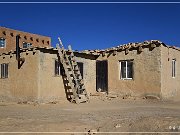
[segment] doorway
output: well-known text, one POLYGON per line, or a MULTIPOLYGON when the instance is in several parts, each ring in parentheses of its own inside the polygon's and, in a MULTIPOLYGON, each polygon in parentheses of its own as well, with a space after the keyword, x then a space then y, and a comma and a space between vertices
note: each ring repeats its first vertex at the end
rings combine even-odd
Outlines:
POLYGON ((108 92, 108 65, 107 60, 102 60, 104 61, 96 61, 96 91, 101 92, 108 92))

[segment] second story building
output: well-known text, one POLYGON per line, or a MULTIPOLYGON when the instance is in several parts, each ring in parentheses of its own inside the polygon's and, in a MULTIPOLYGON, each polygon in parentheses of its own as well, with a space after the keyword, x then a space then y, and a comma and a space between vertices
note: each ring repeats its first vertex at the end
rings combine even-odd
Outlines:
POLYGON ((27 48, 32 46, 33 47, 50 47, 51 45, 51 38, 46 36, 43 36, 35 34, 19 31, 3 27, 0 27, 0 53, 6 52, 8 51, 12 51, 10 50, 14 51, 16 48, 16 36, 18 35, 20 36, 19 43, 19 47, 22 48, 27 48))

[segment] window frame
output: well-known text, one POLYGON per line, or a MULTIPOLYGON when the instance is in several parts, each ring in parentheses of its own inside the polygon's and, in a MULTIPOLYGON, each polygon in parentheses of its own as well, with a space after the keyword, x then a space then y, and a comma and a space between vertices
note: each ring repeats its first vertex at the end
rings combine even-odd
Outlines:
POLYGON ((0 63, 1 67, 0 65, 1 71, 0 69, 1 73, 1 79, 4 79, 9 78, 9 63, 2 63, 1 65, 0 63), (7 67, 6 68, 6 66, 7 66, 7 67))
POLYGON ((84 78, 84 63, 82 62, 77 62, 77 65, 79 69, 82 79, 84 78), (81 68, 81 66, 82 66, 82 67, 81 68), (82 72, 81 73, 81 71, 82 71, 82 72))
POLYGON ((6 46, 6 38, 0 37, 0 41, 2 39, 4 39, 4 47, 1 47, 0 45, 0 48, 5 48, 6 46))
POLYGON ((175 78, 176 76, 176 59, 172 59, 172 78, 175 78))
POLYGON ((61 76, 61 65, 58 59, 54 59, 54 76, 61 76), (58 65, 58 67, 55 66, 58 65), (57 63, 57 64, 56 65, 56 63, 57 63))
POLYGON ((23 48, 28 48, 32 47, 32 43, 27 42, 23 42, 23 48), (24 47, 24 44, 26 44, 26 47, 24 47))
POLYGON ((133 60, 121 60, 120 62, 119 60, 120 70, 119 68, 120 74, 120 80, 133 80, 134 76, 133 72, 134 74, 133 67, 133 60), (127 67, 129 66, 127 66, 129 61, 130 62, 132 63, 132 69, 131 67, 132 72, 131 70, 132 74, 132 78, 127 77, 128 75, 127 69, 129 69, 127 67), (126 64, 126 69, 125 74, 126 72, 126 76, 124 79, 122 76, 122 66, 121 68, 122 62, 125 62, 126 64))

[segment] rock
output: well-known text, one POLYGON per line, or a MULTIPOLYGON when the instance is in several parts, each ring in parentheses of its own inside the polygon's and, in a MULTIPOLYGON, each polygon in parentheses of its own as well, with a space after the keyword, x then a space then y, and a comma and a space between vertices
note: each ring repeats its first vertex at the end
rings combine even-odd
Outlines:
POLYGON ((88 135, 96 134, 98 131, 97 129, 92 129, 88 131, 88 135))
POLYGON ((115 128, 120 128, 122 126, 120 124, 116 124, 115 128))
POLYGON ((147 95, 146 94, 145 99, 156 99, 160 100, 160 97, 159 97, 155 95, 147 95))

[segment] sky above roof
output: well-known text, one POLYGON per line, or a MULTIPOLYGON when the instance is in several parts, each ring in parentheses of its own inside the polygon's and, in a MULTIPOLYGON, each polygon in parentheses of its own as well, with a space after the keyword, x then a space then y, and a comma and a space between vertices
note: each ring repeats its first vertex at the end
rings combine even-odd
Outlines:
POLYGON ((74 50, 97 49, 103 49, 108 48, 122 44, 132 42, 141 42, 145 40, 159 40, 169 45, 174 45, 180 47, 180 3, 155 3, 151 4, 143 3, 116 3, 82 4, 84 3, 78 4, 67 4, 58 3, 54 4, 50 3, 46 3, 18 4, 10 3, 12 4, 6 4, 0 3, 1 9, 0 26, 42 35, 49 36, 52 38, 52 45, 55 46, 58 42, 57 37, 60 36, 65 46, 70 44, 74 50))

